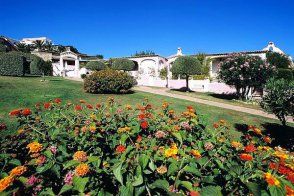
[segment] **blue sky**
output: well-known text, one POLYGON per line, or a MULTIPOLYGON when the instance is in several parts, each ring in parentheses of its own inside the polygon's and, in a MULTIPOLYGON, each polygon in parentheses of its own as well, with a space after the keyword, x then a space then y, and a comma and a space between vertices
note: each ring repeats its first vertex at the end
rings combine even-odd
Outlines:
POLYGON ((53 40, 55 44, 73 45, 78 48, 80 52, 92 55, 102 54, 107 58, 111 57, 128 56, 138 51, 145 50, 152 50, 161 55, 168 56, 176 53, 177 47, 182 47, 184 54, 191 54, 202 52, 209 53, 239 51, 259 50, 266 46, 269 41, 273 42, 288 54, 294 56, 294 1, 290 0, 201 0, 123 0, 99 0, 95 1, 67 0, 45 0, 41 1, 29 0, 2 0, 0 16, 0 35, 18 39, 26 37, 46 36, 53 40))

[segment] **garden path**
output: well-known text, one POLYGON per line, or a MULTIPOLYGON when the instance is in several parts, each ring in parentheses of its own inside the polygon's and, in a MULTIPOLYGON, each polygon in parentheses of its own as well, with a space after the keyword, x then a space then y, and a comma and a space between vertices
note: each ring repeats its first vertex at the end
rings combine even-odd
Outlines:
MULTIPOLYGON (((266 117, 268 118, 277 119, 275 115, 266 113, 264 111, 260 110, 242 107, 229 104, 212 101, 202 99, 188 96, 178 94, 170 93, 172 92, 167 92, 168 89, 160 88, 153 88, 145 86, 137 86, 133 89, 136 90, 151 93, 180 99, 208 105, 226 109, 234 110, 235 111, 242 112, 255 115, 266 117)), ((293 119, 290 118, 286 121, 292 123, 294 122, 293 119)))

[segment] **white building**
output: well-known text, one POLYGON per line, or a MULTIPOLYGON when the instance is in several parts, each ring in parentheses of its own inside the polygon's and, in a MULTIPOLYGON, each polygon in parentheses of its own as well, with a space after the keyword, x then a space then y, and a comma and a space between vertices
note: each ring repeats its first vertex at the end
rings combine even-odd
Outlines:
POLYGON ((35 38, 24 38, 19 42, 24 44, 27 45, 34 45, 34 42, 38 40, 41 41, 43 41, 44 44, 52 43, 52 40, 46 37, 39 37, 35 38))

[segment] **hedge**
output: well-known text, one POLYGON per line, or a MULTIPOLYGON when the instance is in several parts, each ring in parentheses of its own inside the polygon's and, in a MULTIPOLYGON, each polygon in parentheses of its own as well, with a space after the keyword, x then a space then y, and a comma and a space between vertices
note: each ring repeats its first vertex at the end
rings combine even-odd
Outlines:
POLYGON ((24 66, 25 62, 25 58, 21 55, 20 54, 8 53, 0 53, 0 75, 5 76, 23 76, 25 72, 24 66))
POLYGON ((293 80, 293 73, 291 69, 287 69, 282 68, 278 69, 277 76, 278 79, 284 79, 289 81, 293 80))
POLYGON ((97 71, 101 70, 106 69, 107 66, 101 61, 91 61, 86 64, 86 69, 88 69, 94 71, 96 70, 97 71))

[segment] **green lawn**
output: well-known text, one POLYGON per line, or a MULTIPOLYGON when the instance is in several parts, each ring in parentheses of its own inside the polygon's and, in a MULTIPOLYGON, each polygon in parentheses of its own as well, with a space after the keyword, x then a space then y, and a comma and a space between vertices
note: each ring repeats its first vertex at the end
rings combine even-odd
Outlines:
POLYGON ((220 119, 224 119, 230 123, 236 131, 233 133, 239 133, 244 131, 244 124, 249 124, 258 126, 264 128, 274 136, 278 138, 278 142, 282 144, 288 143, 289 138, 293 138, 294 129, 294 125, 292 124, 286 128, 282 128, 279 121, 249 114, 214 107, 173 98, 146 93, 140 92, 134 92, 133 94, 121 95, 96 95, 85 93, 83 90, 83 83, 79 82, 66 80, 58 77, 47 77, 44 83, 40 77, 6 77, 0 76, 0 123, 4 123, 8 125, 9 131, 13 132, 17 130, 15 118, 8 116, 9 112, 13 109, 28 107, 34 107, 35 103, 39 102, 42 103, 49 101, 51 99, 59 98, 63 101, 69 101, 76 102, 81 99, 83 99, 92 104, 104 102, 110 96, 115 98, 115 100, 121 104, 129 104, 134 105, 142 103, 145 97, 149 98, 151 103, 156 107, 161 107, 162 102, 166 101, 171 103, 171 107, 179 113, 185 110, 187 105, 193 105, 196 109, 198 113, 208 117, 208 121, 212 124, 220 119))
POLYGON ((240 106, 249 108, 262 110, 262 109, 258 103, 259 102, 248 102, 248 103, 237 100, 233 95, 222 94, 218 94, 209 92, 182 92, 174 90, 168 90, 169 93, 173 93, 178 94, 189 96, 206 100, 212 101, 229 104, 237 106, 240 106))

